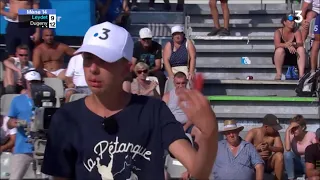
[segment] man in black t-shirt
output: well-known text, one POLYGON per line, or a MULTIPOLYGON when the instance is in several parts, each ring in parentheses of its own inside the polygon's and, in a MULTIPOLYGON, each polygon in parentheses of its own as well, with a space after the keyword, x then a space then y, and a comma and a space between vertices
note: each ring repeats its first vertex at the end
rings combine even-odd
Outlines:
POLYGON ((163 96, 165 83, 166 81, 166 77, 162 71, 161 70, 162 48, 162 46, 158 43, 157 42, 152 40, 152 33, 150 29, 148 28, 142 28, 139 32, 140 40, 134 44, 134 48, 132 61, 131 72, 132 77, 127 78, 127 80, 131 82, 134 77, 135 79, 136 75, 134 72, 134 67, 138 62, 142 62, 146 63, 149 67, 149 76, 156 76, 159 82, 161 96, 163 96))
POLYGON ((318 141, 318 143, 309 145, 306 149, 305 152, 306 171, 306 174, 308 178, 308 180, 320 180, 320 141, 320 128, 318 128, 316 132, 316 137, 318 141))
POLYGON ((129 63, 132 59, 133 49, 133 41, 130 35, 125 29, 111 23, 107 22, 90 27, 85 35, 83 43, 76 53, 82 53, 85 78, 92 94, 84 98, 66 104, 53 115, 48 133, 47 141, 42 169, 43 173, 60 180, 72 179, 83 180, 164 180, 164 150, 168 150, 175 158, 185 166, 192 176, 198 179, 208 179, 213 165, 217 150, 217 122, 208 100, 197 90, 180 89, 177 93, 182 109, 195 126, 192 132, 199 147, 197 151, 192 147, 186 136, 180 123, 176 121, 172 113, 163 101, 151 97, 134 95, 125 92, 122 88, 123 81, 129 71, 129 63))

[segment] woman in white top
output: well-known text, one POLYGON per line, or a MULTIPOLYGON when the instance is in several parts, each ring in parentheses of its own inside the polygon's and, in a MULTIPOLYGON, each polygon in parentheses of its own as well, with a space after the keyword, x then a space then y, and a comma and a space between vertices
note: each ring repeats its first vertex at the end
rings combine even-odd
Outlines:
POLYGON ((5 151, 11 151, 13 149, 15 140, 15 135, 17 131, 16 128, 10 129, 8 129, 7 124, 9 117, 3 117, 1 114, 0 116, 0 127, 1 125, 0 132, 0 154, 5 151))

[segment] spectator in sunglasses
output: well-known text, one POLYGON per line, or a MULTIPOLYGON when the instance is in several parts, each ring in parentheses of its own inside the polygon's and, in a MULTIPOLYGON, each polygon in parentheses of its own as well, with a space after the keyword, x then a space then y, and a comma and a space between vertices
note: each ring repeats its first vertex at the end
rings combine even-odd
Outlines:
POLYGON ((14 93, 18 93, 20 92, 16 92, 16 87, 18 83, 19 85, 19 80, 21 79, 23 71, 33 67, 32 63, 29 60, 29 49, 27 45, 21 45, 17 47, 16 52, 16 56, 14 57, 10 57, 3 62, 5 69, 4 83, 5 91, 8 94, 14 93))
POLYGON ((134 94, 149 96, 153 96, 159 98, 160 98, 160 93, 157 91, 158 83, 154 81, 151 81, 147 79, 149 71, 149 67, 146 63, 140 62, 135 65, 134 71, 137 77, 134 80, 133 78, 133 82, 125 81, 123 85, 124 90, 127 92, 134 94))
POLYGON ((296 115, 291 121, 291 122, 285 133, 285 150, 286 152, 284 153, 285 167, 286 173, 287 171, 288 179, 290 180, 295 178, 296 173, 304 174, 305 172, 305 158, 304 158, 306 147, 312 144, 313 144, 317 143, 316 136, 314 132, 307 131, 306 128, 307 128, 305 118, 301 115, 296 115))

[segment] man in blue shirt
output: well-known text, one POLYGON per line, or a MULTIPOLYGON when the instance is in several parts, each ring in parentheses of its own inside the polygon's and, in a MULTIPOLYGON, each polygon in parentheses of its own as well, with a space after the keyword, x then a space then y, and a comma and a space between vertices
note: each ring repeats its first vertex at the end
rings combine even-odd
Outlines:
POLYGON ((25 90, 24 93, 14 98, 11 103, 8 116, 10 117, 8 124, 8 129, 17 128, 15 143, 13 154, 11 161, 11 165, 10 180, 22 179, 28 169, 30 164, 33 160, 32 154, 33 152, 33 145, 27 142, 28 138, 27 137, 26 132, 23 127, 19 126, 18 120, 27 121, 25 122, 30 123, 33 115, 33 101, 31 97, 31 93, 30 84, 33 81, 41 81, 41 77, 39 73, 35 71, 28 71, 23 77, 22 84, 25 90))
POLYGON ((314 32, 314 40, 312 46, 310 58, 311 58, 311 72, 314 73, 317 68, 318 64, 318 56, 320 44, 320 14, 318 14, 315 21, 314 32))
POLYGON ((92 94, 84 98, 66 104, 57 111, 52 118, 49 130, 42 169, 43 173, 58 179, 97 180, 103 179, 120 180, 130 179, 149 180, 164 180, 164 150, 169 150, 172 155, 188 169, 192 176, 198 179, 208 179, 214 162, 217 148, 217 122, 209 102, 199 91, 182 89, 177 92, 182 109, 197 128, 193 131, 199 148, 197 152, 192 146, 184 132, 181 124, 175 118, 163 101, 150 97, 130 94, 124 91, 122 87, 123 82, 129 72, 133 51, 134 44, 131 35, 123 28, 108 22, 106 22, 90 27, 85 36, 82 45, 76 53, 82 53, 85 78, 92 94))

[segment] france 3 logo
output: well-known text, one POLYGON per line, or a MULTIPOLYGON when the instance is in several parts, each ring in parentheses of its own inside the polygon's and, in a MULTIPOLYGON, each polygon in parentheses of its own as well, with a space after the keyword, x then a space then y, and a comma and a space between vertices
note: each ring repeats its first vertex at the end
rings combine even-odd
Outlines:
POLYGON ((291 21, 294 20, 296 24, 297 22, 298 24, 302 22, 303 20, 303 18, 301 14, 302 14, 302 11, 300 10, 295 10, 294 13, 295 11, 295 16, 289 16, 289 20, 291 21))

